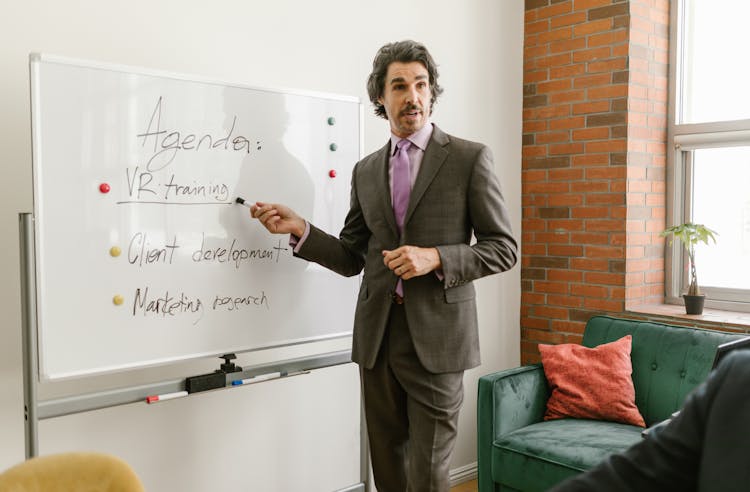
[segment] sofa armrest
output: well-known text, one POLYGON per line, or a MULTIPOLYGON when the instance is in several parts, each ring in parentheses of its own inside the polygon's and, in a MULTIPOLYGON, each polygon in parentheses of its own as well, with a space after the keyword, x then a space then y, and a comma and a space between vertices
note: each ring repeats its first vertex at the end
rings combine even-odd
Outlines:
POLYGON ((500 436, 534 423, 542 421, 549 393, 547 381, 541 363, 502 371, 483 376, 479 379, 478 388, 477 417, 478 469, 479 492, 487 492, 496 490, 491 476, 492 444, 500 436))

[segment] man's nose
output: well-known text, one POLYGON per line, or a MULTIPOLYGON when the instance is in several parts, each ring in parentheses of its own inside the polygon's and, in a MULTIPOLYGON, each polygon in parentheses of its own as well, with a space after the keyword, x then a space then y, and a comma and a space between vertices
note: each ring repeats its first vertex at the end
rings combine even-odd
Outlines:
POLYGON ((416 87, 411 87, 407 93, 407 102, 412 103, 416 103, 418 100, 418 91, 416 87))

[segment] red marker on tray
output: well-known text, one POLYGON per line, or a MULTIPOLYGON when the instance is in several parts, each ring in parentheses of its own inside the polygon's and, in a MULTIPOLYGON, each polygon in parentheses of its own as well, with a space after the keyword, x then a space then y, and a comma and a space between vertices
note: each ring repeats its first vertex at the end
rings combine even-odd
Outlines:
POLYGON ((152 403, 188 396, 188 391, 180 391, 178 392, 171 393, 160 395, 156 395, 146 397, 146 402, 150 404, 152 403))

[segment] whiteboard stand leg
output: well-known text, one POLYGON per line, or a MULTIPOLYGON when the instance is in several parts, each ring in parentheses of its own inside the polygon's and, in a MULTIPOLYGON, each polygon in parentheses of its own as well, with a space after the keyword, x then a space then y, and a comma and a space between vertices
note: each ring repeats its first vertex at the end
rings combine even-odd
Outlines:
POLYGON ((27 460, 38 455, 37 384, 38 378, 36 316, 36 302, 35 281, 33 216, 29 213, 20 213, 19 217, 22 309, 22 329, 23 359, 25 438, 25 451, 27 460))

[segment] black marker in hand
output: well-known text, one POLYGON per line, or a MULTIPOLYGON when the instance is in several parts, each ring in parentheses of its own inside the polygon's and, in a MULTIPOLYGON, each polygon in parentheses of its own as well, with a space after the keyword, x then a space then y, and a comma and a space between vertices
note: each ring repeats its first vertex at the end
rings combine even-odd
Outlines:
POLYGON ((246 207, 251 208, 251 204, 250 204, 244 199, 240 197, 236 197, 235 202, 235 203, 246 206, 246 207))

